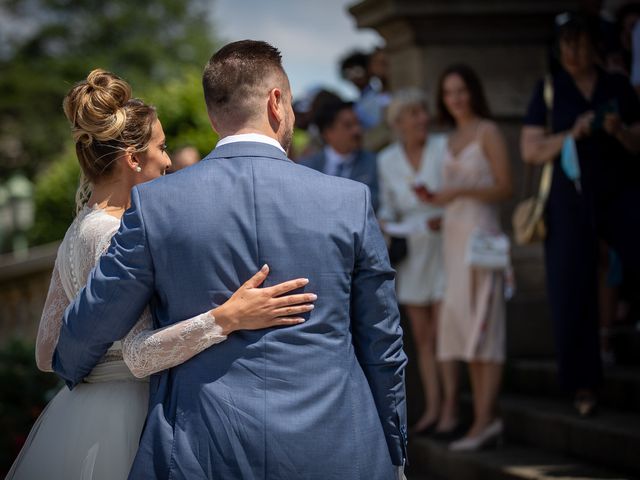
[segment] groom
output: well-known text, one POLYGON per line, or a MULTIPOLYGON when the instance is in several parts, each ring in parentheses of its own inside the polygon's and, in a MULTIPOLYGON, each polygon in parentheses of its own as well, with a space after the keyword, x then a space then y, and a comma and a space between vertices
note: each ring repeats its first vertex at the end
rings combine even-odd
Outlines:
POLYGON ((159 328, 219 305, 264 263, 271 265, 270 283, 303 276, 311 279, 308 288, 319 295, 314 309, 303 324, 285 328, 238 332, 189 361, 151 378, 148 416, 130 479, 156 479, 391 480, 400 475, 406 452, 404 369, 406 363, 394 290, 394 277, 371 205, 370 193, 363 184, 328 176, 289 161, 285 152, 291 143, 294 120, 290 87, 278 50, 264 42, 244 40, 227 45, 212 56, 203 74, 205 98, 211 122, 221 139, 214 150, 198 165, 132 189, 132 203, 108 251, 91 275, 87 286, 66 312, 54 358, 54 369, 72 388, 88 374, 111 344, 129 332, 148 303, 159 328))

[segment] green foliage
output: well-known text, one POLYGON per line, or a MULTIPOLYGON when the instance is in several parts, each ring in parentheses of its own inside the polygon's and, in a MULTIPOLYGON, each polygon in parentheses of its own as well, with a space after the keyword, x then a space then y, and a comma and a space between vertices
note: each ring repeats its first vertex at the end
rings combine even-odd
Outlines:
POLYGON ((188 145, 195 146, 203 157, 214 148, 217 137, 210 124, 206 110, 202 88, 202 72, 200 68, 185 69, 180 77, 156 86, 151 86, 142 95, 145 101, 156 106, 167 140, 169 151, 188 145))
POLYGON ((55 375, 38 371, 35 364, 33 345, 18 340, 14 340, 7 343, 0 351, 0 383, 3 387, 0 392, 0 474, 3 478, 14 459, 17 455, 32 425, 48 401, 59 387, 59 381, 55 375))
POLYGON ((209 0, 109 0, 1 0, 0 7, 3 24, 14 27, 3 32, 0 47, 0 138, 0 182, 18 168, 36 181, 36 224, 29 236, 32 245, 60 239, 73 218, 75 192, 78 181, 78 168, 74 153, 68 147, 70 132, 61 107, 64 96, 71 86, 85 77, 91 69, 99 67, 112 71, 129 81, 136 96, 156 105, 171 149, 188 144, 195 145, 203 155, 210 151, 216 140, 208 123, 200 86, 200 70, 215 48, 207 11, 210 7, 209 0))
POLYGON ((207 19, 208 2, 204 0, 137 0, 133 2, 123 0, 4 0, 0 6, 0 12, 5 18, 5 24, 11 23, 19 27, 15 31, 33 30, 25 37, 3 35, 9 40, 2 45, 0 64, 0 90, 4 93, 0 98, 0 178, 7 175, 10 170, 19 167, 32 177, 62 149, 70 134, 60 106, 65 93, 74 83, 84 78, 91 69, 100 67, 113 71, 131 82, 135 93, 148 84, 161 85, 179 76, 183 69, 203 66, 214 48, 207 19))
POLYGON ((36 213, 35 222, 29 233, 29 240, 31 245, 38 245, 62 239, 75 214, 75 193, 79 184, 80 168, 73 147, 69 146, 36 180, 34 197, 36 213))

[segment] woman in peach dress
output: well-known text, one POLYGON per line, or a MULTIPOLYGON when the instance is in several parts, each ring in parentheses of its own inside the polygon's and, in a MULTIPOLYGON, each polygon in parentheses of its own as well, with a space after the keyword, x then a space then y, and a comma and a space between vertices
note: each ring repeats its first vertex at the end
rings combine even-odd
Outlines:
MULTIPOLYGON (((488 120, 489 113, 481 85, 475 73, 468 66, 451 66, 441 77, 438 98, 438 106, 443 120, 456 127, 449 137, 448 147, 443 162, 443 187, 430 201, 446 207, 443 226, 443 249, 446 286, 439 324, 437 354, 445 369, 453 369, 457 361, 468 361, 473 395, 474 422, 464 438, 450 444, 452 450, 476 450, 498 438, 502 431, 502 424, 496 413, 497 396, 499 391, 505 354, 505 305, 503 295, 503 274, 499 271, 474 268, 467 264, 465 255, 471 234, 477 229, 489 232, 499 232, 498 204, 511 196, 511 177, 505 141, 495 123, 488 120)), ((445 385, 445 397, 439 425, 439 431, 453 430, 457 422, 456 401, 457 384, 445 385)))

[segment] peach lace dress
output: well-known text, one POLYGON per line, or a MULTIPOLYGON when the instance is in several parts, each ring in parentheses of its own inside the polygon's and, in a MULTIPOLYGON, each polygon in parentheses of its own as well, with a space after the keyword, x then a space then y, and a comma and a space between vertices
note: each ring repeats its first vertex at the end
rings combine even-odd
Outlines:
MULTIPOLYGON (((226 339, 212 316, 206 313, 159 330, 153 330, 151 313, 147 307, 134 328, 122 341, 115 342, 84 382, 71 391, 65 386, 49 403, 34 425, 24 446, 6 478, 12 480, 46 479, 51 480, 125 480, 128 476, 146 416, 148 397, 148 382, 143 377, 182 363, 207 348, 226 339)), ((57 342, 64 311, 84 285, 93 266, 109 246, 111 238, 120 227, 120 220, 97 208, 85 207, 74 220, 59 248, 46 301, 39 328, 36 346, 36 354, 39 368, 51 369, 52 356, 57 342)))
MULTIPOLYGON (((503 293, 504 275, 499 271, 472 269, 465 260, 467 244, 473 231, 477 228, 495 231, 500 229, 497 206, 464 197, 455 200, 446 207, 443 225, 443 248, 446 283, 445 295, 442 304, 437 343, 437 357, 444 361, 453 360, 503 362, 505 357, 505 303, 503 293)), ((482 124, 475 138, 455 156, 448 147, 443 161, 443 188, 481 188, 491 186, 494 181, 490 166, 481 146, 482 124)))

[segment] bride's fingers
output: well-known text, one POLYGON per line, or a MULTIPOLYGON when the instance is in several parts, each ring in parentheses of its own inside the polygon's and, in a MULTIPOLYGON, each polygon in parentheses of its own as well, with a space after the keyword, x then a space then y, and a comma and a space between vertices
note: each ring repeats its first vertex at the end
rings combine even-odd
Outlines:
POLYGON ((299 324, 305 322, 305 318, 295 317, 282 317, 278 318, 274 318, 272 322, 273 326, 279 326, 294 325, 299 324))
POLYGON ((287 317, 298 314, 306 313, 314 309, 314 305, 310 304, 303 305, 299 305, 280 308, 274 309, 271 313, 276 317, 287 317))
POLYGON ((287 281, 264 289, 267 294, 272 297, 276 297, 288 292, 302 287, 308 284, 309 280, 305 278, 299 278, 293 280, 287 281))
POLYGON ((301 294, 285 296, 276 298, 271 301, 274 308, 283 307, 287 306, 313 302, 317 300, 317 295, 310 293, 304 293, 306 294, 301 294))
POLYGON ((266 263, 256 274, 244 283, 243 287, 250 288, 257 288, 264 282, 267 277, 269 272, 269 268, 266 263))

